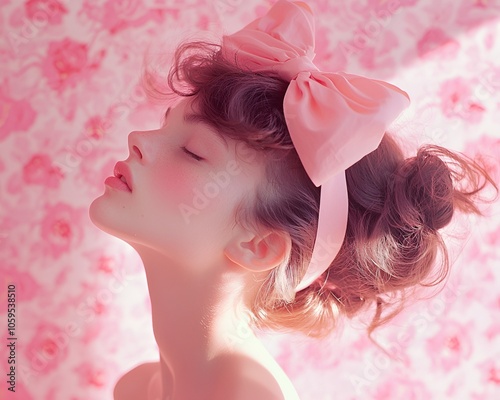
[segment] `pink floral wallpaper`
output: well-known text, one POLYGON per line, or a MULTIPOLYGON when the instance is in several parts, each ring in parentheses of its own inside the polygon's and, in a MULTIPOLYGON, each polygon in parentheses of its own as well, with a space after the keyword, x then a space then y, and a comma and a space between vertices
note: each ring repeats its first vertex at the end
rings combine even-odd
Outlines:
MULTIPOLYGON (((147 288, 140 258, 127 244, 98 230, 88 219, 88 206, 104 189, 103 179, 111 174, 114 163, 128 156, 127 135, 134 129, 155 129, 160 122, 162 106, 148 102, 137 81, 146 49, 155 54, 165 52, 186 35, 231 33, 268 9, 273 0, 1 0, 0 17, 0 399, 37 400, 111 399, 114 383, 126 371, 141 362, 157 360, 157 351, 152 332, 147 288), (8 376, 15 360, 15 380, 8 376), (7 390, 15 382, 15 393, 7 390)), ((355 320, 340 333, 320 342, 300 336, 264 332, 258 334, 292 380, 302 400, 407 399, 444 399, 492 400, 500 398, 500 205, 496 203, 482 206, 487 218, 457 219, 447 232, 455 266, 445 288, 433 297, 418 302, 375 335, 398 359, 390 359, 365 337, 361 322, 355 320)), ((342 1, 308 0, 317 17, 317 65, 324 70, 342 70, 392 82, 408 92, 413 104, 393 127, 406 140, 410 154, 419 143, 432 142, 472 155, 483 154, 500 177, 500 2, 487 0, 362 0, 342 1)))

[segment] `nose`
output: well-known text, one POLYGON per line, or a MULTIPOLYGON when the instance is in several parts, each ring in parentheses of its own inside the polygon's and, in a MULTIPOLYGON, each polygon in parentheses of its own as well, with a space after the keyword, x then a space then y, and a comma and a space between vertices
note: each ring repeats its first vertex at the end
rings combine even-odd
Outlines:
POLYGON ((143 153, 140 135, 141 135, 141 132, 136 131, 132 131, 128 136, 128 144, 130 156, 130 158, 137 158, 140 162, 143 158, 143 153))

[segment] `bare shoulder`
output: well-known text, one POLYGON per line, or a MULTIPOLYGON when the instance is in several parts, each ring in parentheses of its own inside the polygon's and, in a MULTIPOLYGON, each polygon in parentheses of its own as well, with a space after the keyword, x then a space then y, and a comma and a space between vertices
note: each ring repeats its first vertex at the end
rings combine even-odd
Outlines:
POLYGON ((294 397, 295 391, 292 387, 288 387, 288 382, 285 381, 267 366, 261 362, 241 354, 225 354, 219 356, 213 360, 212 377, 213 386, 211 392, 211 399, 258 400, 298 400, 298 397, 294 397))
POLYGON ((114 387, 113 396, 114 400, 133 400, 146 398, 148 392, 148 388, 152 378, 160 369, 159 362, 150 362, 148 363, 140 364, 129 371, 119 378, 114 387))

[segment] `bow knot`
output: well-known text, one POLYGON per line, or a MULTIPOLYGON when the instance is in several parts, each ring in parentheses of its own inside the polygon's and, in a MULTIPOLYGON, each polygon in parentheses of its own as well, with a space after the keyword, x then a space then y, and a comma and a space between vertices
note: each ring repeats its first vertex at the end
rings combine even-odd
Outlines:
POLYGON ((344 72, 322 72, 313 63, 314 55, 314 20, 312 11, 306 3, 278 0, 264 16, 256 19, 239 31, 231 35, 224 35, 221 49, 225 58, 236 62, 254 72, 274 72, 289 83, 284 99, 283 107, 287 127, 294 146, 308 175, 316 186, 321 186, 320 204, 317 235, 309 267, 296 291, 306 287, 316 279, 328 268, 342 245, 347 225, 348 202, 345 170, 378 147, 387 128, 410 103, 408 94, 390 83, 344 72), (328 237, 328 246, 323 245, 328 237))

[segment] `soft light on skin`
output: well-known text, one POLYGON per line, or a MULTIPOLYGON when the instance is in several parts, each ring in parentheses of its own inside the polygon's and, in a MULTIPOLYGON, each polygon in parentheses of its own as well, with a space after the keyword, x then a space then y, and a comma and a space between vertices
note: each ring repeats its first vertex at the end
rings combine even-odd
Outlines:
MULTIPOLYGON (((277 365, 248 326, 247 308, 266 275, 290 253, 291 243, 288 235, 271 232, 263 228, 258 232, 250 231, 235 223, 234 215, 236 207, 245 196, 253 196, 257 185, 264 177, 264 163, 254 159, 250 162, 240 159, 238 148, 242 143, 231 140, 222 140, 207 125, 184 118, 194 112, 189 97, 171 108, 163 126, 156 130, 130 133, 129 138, 129 156, 125 162, 130 167, 132 178, 132 193, 107 187, 102 195, 93 201, 89 210, 90 219, 100 229, 129 243, 140 255, 145 267, 152 308, 154 333, 160 352, 160 362, 127 374, 117 385, 114 398, 129 396, 144 379, 149 380, 161 364, 161 381, 166 394, 171 393, 174 399, 208 398, 206 393, 228 394, 238 389, 220 385, 221 380, 234 379, 242 361, 253 359, 251 375, 263 386, 252 384, 257 393, 282 393, 269 372, 277 365), (215 174, 225 170, 230 162, 239 164, 228 184, 187 222, 179 208, 179 204, 193 204, 194 188, 203 190, 215 174)), ((143 397, 146 389, 142 384, 143 397)), ((156 391, 162 386, 157 383, 156 391)))

